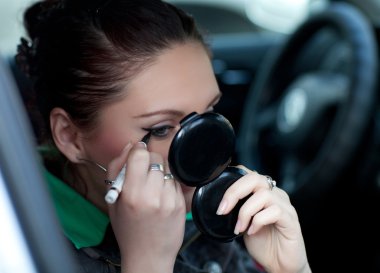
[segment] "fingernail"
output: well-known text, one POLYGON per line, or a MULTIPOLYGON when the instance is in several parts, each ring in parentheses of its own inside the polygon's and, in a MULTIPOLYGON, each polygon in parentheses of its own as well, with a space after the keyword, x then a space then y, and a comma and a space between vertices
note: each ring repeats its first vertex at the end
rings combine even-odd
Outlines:
POLYGON ((240 220, 238 220, 235 226, 234 233, 236 235, 238 235, 240 232, 240 228, 241 224, 240 220))
POLYGON ((141 148, 147 149, 147 146, 145 142, 144 142, 141 141, 137 143, 137 146, 141 148))
POLYGON ((222 200, 217 210, 216 214, 219 215, 223 215, 227 207, 227 202, 226 200, 222 200))

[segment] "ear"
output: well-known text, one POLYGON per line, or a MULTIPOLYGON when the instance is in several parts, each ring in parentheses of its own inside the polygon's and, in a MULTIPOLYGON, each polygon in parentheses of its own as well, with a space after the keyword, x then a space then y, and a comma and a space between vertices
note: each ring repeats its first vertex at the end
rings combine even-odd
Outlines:
POLYGON ((50 125, 53 139, 58 149, 72 162, 79 162, 79 158, 81 158, 84 151, 83 147, 82 142, 81 134, 79 129, 73 122, 70 116, 66 111, 61 108, 53 108, 50 114, 50 125))

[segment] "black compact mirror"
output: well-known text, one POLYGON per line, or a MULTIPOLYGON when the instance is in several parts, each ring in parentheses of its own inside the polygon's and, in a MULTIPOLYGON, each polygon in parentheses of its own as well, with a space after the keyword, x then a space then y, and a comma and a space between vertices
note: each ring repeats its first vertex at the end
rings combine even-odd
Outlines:
POLYGON ((186 185, 191 186, 196 188, 193 198, 192 207, 193 220, 200 231, 211 239, 224 242, 230 241, 238 236, 233 233, 239 210, 245 199, 242 199, 229 214, 220 216, 215 213, 225 192, 229 186, 246 173, 242 170, 238 168, 228 166, 231 160, 235 145, 235 134, 232 126, 226 118, 219 114, 212 112, 207 112, 203 114, 198 114, 194 112, 185 117, 180 123, 181 128, 176 134, 170 146, 168 159, 171 172, 176 179, 186 185))

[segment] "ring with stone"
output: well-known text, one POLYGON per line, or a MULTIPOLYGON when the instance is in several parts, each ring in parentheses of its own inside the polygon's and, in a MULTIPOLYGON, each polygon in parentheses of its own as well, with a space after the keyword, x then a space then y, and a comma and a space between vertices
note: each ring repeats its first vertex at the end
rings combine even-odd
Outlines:
POLYGON ((276 187, 276 181, 271 178, 270 176, 266 175, 268 185, 269 185, 270 190, 273 190, 274 187, 276 187))
POLYGON ((174 176, 170 173, 168 173, 164 175, 164 180, 174 180, 174 176))

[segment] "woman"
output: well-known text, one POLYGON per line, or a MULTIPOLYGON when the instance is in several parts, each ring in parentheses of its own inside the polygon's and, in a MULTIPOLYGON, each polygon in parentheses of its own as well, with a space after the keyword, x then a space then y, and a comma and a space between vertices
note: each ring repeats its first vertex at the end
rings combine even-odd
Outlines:
POLYGON ((235 234, 244 233, 244 248, 236 241, 229 243, 216 243, 201 237, 190 220, 186 221, 186 212, 190 211, 194 188, 185 186, 170 176, 167 159, 171 140, 179 128, 179 121, 191 112, 202 113, 213 110, 221 95, 211 66, 209 51, 192 18, 172 5, 156 0, 61 0, 37 2, 25 11, 25 24, 30 40, 22 40, 17 58, 20 65, 33 81, 36 97, 43 122, 46 126, 42 151, 47 171, 46 175, 65 235, 71 243, 84 272, 260 272, 259 264, 268 272, 310 272, 302 235, 296 212, 283 189, 269 187, 267 177, 246 169, 248 173, 232 185, 225 194, 216 213, 221 215, 229 213, 238 200, 254 193, 241 207, 235 229, 235 234), (128 166, 125 176, 123 188, 116 203, 110 205, 105 202, 104 196, 124 165, 128 166), (139 141, 146 135, 150 136, 149 144, 139 141), (164 170, 155 169, 151 166, 164 166, 164 170))

